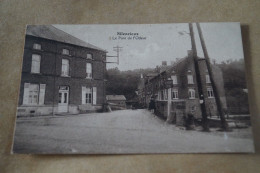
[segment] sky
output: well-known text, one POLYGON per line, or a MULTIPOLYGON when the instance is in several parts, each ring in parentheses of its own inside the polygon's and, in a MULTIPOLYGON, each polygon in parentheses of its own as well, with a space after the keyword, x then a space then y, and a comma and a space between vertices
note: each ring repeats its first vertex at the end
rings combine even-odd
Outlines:
MULTIPOLYGON (((118 46, 123 47, 119 54, 119 65, 115 63, 109 64, 108 63, 107 68, 112 68, 116 67, 123 71, 144 68, 154 68, 158 65, 162 65, 162 61, 167 61, 167 64, 171 64, 171 62, 176 61, 176 58, 182 58, 187 56, 187 51, 191 49, 191 44, 188 23, 180 23, 176 24, 135 24, 127 25, 129 24, 115 25, 54 25, 55 27, 64 31, 86 42, 94 45, 108 51, 107 56, 113 56, 117 53, 113 51, 113 47, 118 46), (138 37, 144 39, 138 39, 132 35, 122 36, 116 35, 119 32, 138 34, 138 37)), ((243 52, 241 35, 240 24, 238 23, 201 23, 202 31, 210 59, 215 59, 219 62, 229 59, 237 60, 243 58, 243 52)), ((199 57, 204 57, 199 38, 196 26, 197 25, 193 24, 197 50, 199 57)), ((113 62, 117 59, 113 57, 108 57, 107 61, 113 62)))

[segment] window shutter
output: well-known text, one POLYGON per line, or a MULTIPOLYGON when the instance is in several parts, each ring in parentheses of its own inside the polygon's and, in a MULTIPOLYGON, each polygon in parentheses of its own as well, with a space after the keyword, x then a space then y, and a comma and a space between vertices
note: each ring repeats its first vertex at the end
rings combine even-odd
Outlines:
POLYGON ((24 105, 28 104, 29 90, 30 83, 24 83, 24 87, 23 100, 23 105, 24 105))
POLYGON ((43 105, 44 103, 45 96, 45 92, 46 84, 40 84, 40 88, 39 97, 39 105, 43 105))
POLYGON ((86 102, 86 96, 85 95, 86 91, 86 87, 82 87, 82 104, 85 104, 86 102))
POLYGON ((97 100, 96 102, 97 98, 97 88, 95 87, 93 87, 93 104, 96 105, 96 104, 97 100))

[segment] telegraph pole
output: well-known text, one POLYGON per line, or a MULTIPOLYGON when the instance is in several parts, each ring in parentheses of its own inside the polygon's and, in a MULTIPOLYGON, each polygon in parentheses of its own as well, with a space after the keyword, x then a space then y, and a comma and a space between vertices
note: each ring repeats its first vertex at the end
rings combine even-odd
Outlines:
MULTIPOLYGON (((113 47, 113 50, 117 52, 117 54, 118 55, 114 56, 105 55, 104 63, 106 64, 107 63, 115 63, 119 65, 119 53, 122 49, 124 47, 119 47, 118 45, 115 47, 113 47), (111 61, 113 62, 108 62, 107 59, 107 57, 117 57, 117 61, 115 62, 111 61)), ((108 80, 105 81, 104 79, 103 83, 104 89, 103 87, 104 93, 104 98, 106 101, 105 96, 105 82, 108 80)), ((106 67, 105 66, 103 70, 106 71, 106 67)), ((105 108, 105 104, 103 109, 104 111, 105 108)), ((104 103, 106 102, 105 100, 104 103)))
POLYGON ((218 112, 220 116, 222 126, 222 130, 227 131, 228 129, 228 125, 225 118, 223 110, 223 108, 218 91, 215 83, 213 74, 210 62, 209 57, 205 43, 202 33, 201 28, 199 23, 196 23, 198 29, 199 37, 201 42, 202 48, 204 55, 206 63, 206 64, 208 71, 212 86, 213 91, 215 98, 218 112))
POLYGON ((123 47, 115 46, 117 47, 113 47, 113 50, 117 52, 117 63, 119 66, 119 52, 121 51, 123 47))
POLYGON ((115 47, 113 47, 113 50, 117 52, 117 55, 115 56, 111 56, 107 55, 106 57, 117 57, 117 61, 115 62, 107 62, 107 61, 104 63, 115 63, 119 65, 119 52, 123 50, 121 49, 124 47, 119 47, 118 45, 115 47))
POLYGON ((209 131, 207 115, 206 111, 205 100, 203 92, 202 84, 201 80, 201 76, 200 73, 198 60, 196 47, 194 35, 193 28, 193 24, 191 23, 189 23, 190 34, 191 38, 192 51, 192 55, 195 67, 196 78, 197 82, 199 96, 200 102, 201 111, 202 115, 202 123, 203 131, 209 131))

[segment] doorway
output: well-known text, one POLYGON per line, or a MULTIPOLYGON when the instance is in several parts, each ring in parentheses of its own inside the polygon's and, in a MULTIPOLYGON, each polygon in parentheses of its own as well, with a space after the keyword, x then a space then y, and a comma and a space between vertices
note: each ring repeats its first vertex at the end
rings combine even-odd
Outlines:
POLYGON ((63 113, 68 112, 68 108, 69 92, 69 87, 67 86, 60 86, 59 89, 59 98, 58 107, 58 111, 59 113, 63 113))

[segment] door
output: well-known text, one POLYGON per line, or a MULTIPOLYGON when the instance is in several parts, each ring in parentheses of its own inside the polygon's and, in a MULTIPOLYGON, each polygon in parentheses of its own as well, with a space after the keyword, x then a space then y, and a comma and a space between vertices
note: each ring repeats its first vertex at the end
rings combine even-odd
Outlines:
POLYGON ((58 108, 58 112, 61 113, 68 112, 68 108, 69 92, 69 87, 67 86, 60 86, 59 91, 59 99, 58 108))

